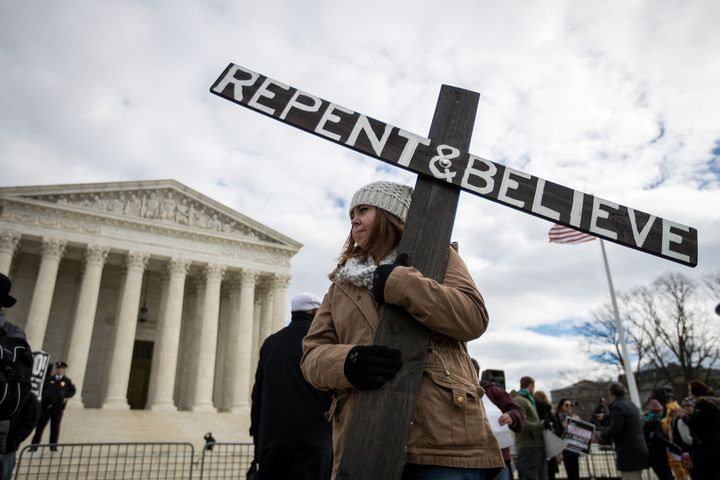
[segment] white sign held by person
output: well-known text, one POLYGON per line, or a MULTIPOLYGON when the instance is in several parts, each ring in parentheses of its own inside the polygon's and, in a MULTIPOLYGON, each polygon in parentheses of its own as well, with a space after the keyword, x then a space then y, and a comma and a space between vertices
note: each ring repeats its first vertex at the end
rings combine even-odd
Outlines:
POLYGON ((575 418, 567 417, 567 426, 562 438, 566 441, 567 445, 566 449, 579 454, 589 454, 591 443, 595 429, 595 425, 575 418))
POLYGON ((31 379, 32 391, 37 397, 40 402, 42 398, 42 391, 50 360, 50 357, 48 353, 44 351, 33 351, 33 366, 31 379))
POLYGON ((500 448, 510 447, 514 442, 513 436, 508 426, 509 425, 499 425, 499 418, 502 414, 502 411, 494 404, 489 399, 485 394, 482 398, 488 420, 491 426, 492 431, 498 442, 500 448))

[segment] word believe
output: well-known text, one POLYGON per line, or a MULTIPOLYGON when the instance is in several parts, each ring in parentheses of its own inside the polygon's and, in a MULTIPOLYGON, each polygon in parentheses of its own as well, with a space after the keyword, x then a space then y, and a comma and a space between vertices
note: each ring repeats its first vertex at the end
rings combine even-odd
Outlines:
POLYGON ((472 194, 477 195, 527 213, 633 248, 693 267, 697 265, 697 230, 693 228, 620 205, 531 175, 471 154, 451 145, 442 144, 364 115, 235 64, 230 64, 211 87, 212 93, 268 116, 380 160, 413 172, 451 183, 472 194))

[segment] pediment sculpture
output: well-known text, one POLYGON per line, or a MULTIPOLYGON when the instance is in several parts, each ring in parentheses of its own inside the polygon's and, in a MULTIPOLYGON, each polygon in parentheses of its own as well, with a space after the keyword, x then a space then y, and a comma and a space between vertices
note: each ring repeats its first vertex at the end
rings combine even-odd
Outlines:
POLYGON ((124 191, 114 192, 96 192, 31 196, 35 199, 92 210, 170 224, 181 225, 230 234, 239 234, 245 237, 267 241, 276 241, 268 236, 207 205, 171 189, 124 191))

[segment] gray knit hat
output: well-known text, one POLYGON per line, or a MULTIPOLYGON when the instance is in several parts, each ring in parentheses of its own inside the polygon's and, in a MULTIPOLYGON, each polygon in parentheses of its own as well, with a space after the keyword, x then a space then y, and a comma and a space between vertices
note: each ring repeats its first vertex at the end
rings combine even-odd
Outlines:
POLYGON ((361 188, 353 195, 349 208, 350 213, 357 205, 370 205, 384 210, 398 217, 404 223, 406 220, 411 201, 412 191, 411 187, 397 183, 386 181, 379 181, 368 184, 361 188))

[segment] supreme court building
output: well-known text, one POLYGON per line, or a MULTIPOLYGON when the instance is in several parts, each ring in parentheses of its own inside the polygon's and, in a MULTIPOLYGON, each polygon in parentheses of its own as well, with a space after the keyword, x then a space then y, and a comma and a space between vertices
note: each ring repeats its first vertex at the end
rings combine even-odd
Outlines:
POLYGON ((63 360, 70 364, 67 372, 79 390, 68 406, 76 409, 214 412, 247 414, 259 347, 266 336, 284 326, 287 317, 286 293, 290 277, 290 259, 301 249, 301 244, 173 180, 144 181, 0 188, 0 270, 11 277, 17 304, 6 312, 7 319, 24 327, 31 347, 49 352, 52 362, 63 360))

